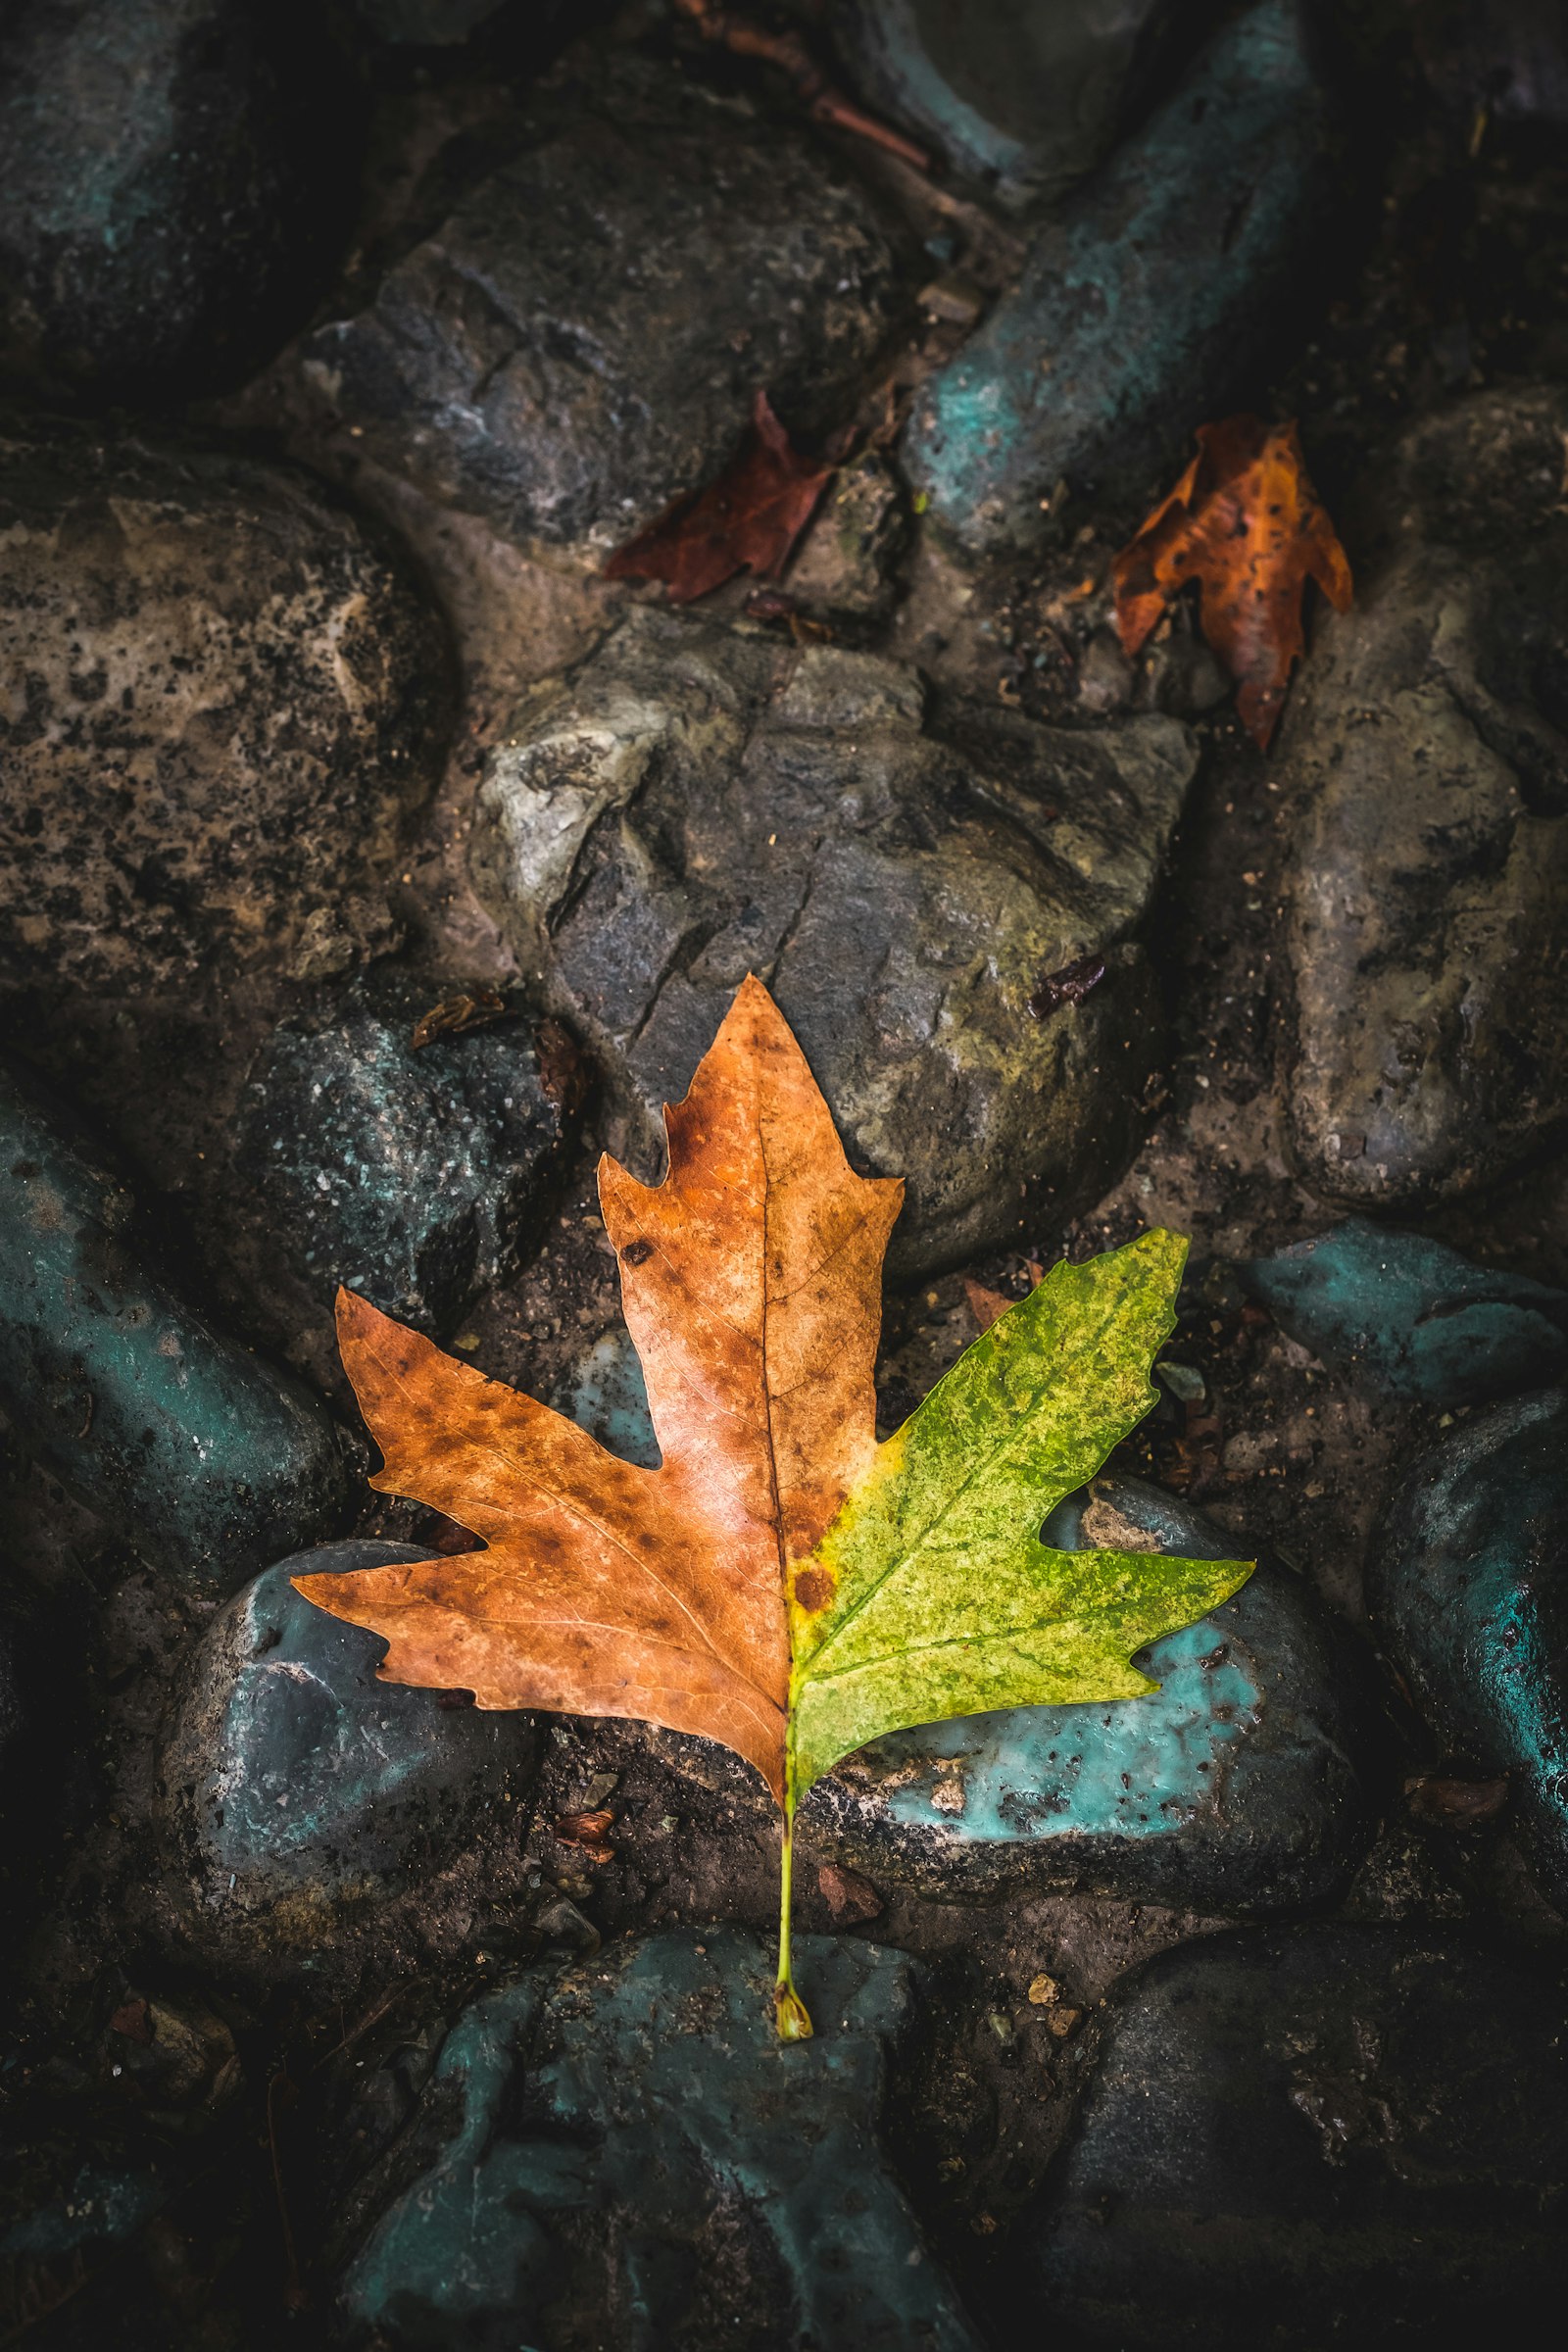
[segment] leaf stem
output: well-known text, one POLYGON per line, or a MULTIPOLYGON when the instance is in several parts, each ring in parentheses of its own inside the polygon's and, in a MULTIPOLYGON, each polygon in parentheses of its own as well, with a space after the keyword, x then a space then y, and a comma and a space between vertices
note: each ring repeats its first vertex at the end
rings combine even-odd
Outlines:
POLYGON ((778 2037, 783 2041, 798 2041, 811 2037, 813 2031, 810 2017, 794 1986, 791 1970, 791 1929, 793 1836, 793 1804, 786 1802, 781 1854, 781 1887, 777 1980, 775 1989, 775 2016, 778 2037))

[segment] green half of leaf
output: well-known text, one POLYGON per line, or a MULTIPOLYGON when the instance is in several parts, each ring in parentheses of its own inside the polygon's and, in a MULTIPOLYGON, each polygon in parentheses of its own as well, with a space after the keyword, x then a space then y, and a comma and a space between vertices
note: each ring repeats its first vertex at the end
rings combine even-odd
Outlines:
POLYGON ((1060 1264, 969 1348, 877 1456, 872 1472, 849 1499, 812 1559, 795 1573, 791 1605, 793 1658, 787 1812, 836 1761, 888 1732, 992 1708, 1127 1699, 1158 1688, 1130 1662, 1135 1651, 1206 1614, 1245 1583, 1253 1563, 1185 1559, 1149 1551, 1051 1550, 1037 1533, 1054 1505, 1086 1483, 1156 1400, 1148 1370, 1171 1330, 1187 1242, 1158 1230, 1083 1265, 1060 1264))

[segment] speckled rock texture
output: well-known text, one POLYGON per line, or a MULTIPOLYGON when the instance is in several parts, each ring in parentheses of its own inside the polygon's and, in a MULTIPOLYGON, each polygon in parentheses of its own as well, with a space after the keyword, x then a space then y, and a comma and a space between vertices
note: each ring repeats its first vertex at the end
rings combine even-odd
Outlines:
POLYGON ((744 428, 759 386, 794 431, 826 433, 846 418, 865 370, 899 324, 919 278, 920 259, 869 190, 806 135, 763 122, 740 96, 721 97, 676 67, 624 52, 579 54, 488 128, 478 165, 454 146, 436 159, 410 206, 407 249, 280 362, 274 383, 311 431, 352 427, 357 454, 520 543, 613 545, 715 471, 744 428))
POLYGON ((1303 289, 1312 240, 1332 202, 1324 107, 1298 0, 1263 0, 1227 26, 1146 125, 1033 233, 1021 275, 960 351, 917 395, 903 446, 906 472, 936 521, 970 551, 1028 547, 1040 540, 1058 480, 1077 493, 1180 449, 1182 432, 1244 396, 1303 289))
MULTIPOLYGON (((1200 1623, 1152 1644, 1144 1663, 1161 1690, 1134 1702, 995 1711, 887 1736, 838 1767, 807 1799, 813 1837, 881 1885, 900 1883, 944 1901, 1031 1889, 1090 1888, 1209 1913, 1259 1914, 1319 1900, 1345 1883, 1369 1838, 1368 1756, 1347 1642, 1304 1583, 1276 1562, 1264 1561, 1236 1595, 1200 1623)), ((1043 1541, 1067 1551, 1092 1543, 1139 1545, 1196 1558, 1250 1557, 1245 1543, 1176 1497, 1136 1479, 1107 1475, 1051 1514, 1043 1541)))
POLYGON ((863 98, 933 145, 948 166, 974 180, 1009 210, 1057 198, 1100 159, 1152 94, 1164 92, 1179 74, 1183 53, 1197 42, 1218 9, 1201 0, 1123 0, 1108 9, 1102 0, 1017 0, 1009 7, 976 8, 970 0, 847 0, 829 16, 830 28, 863 98))
POLYGON ((1016 2225, 1008 2251, 1016 2341, 1050 2332, 1083 2347, 1148 2352, 1198 2344, 1228 2352, 1316 2352, 1329 2343, 1363 2352, 1392 2341, 1451 2345, 1470 2329, 1530 2335, 1558 2289, 1563 2200, 1568 2191, 1568 2108, 1561 1975, 1551 1965, 1408 1931, 1315 1926, 1200 1941, 1161 1956, 1114 1991, 1100 2061, 1072 2140, 1016 2225))
POLYGON ((378 2184, 384 2206, 343 2279, 342 2307, 364 2331, 396 2348, 443 2345, 742 2343, 868 2352, 978 2352, 979 2340, 926 2246, 878 2135, 890 2056, 916 2027, 923 1974, 906 1955, 844 1939, 802 1937, 796 1971, 815 2013, 816 2038, 783 2046, 772 2032, 772 1956, 761 1939, 721 1929, 671 1932, 622 1943, 558 1975, 543 1967, 479 1997, 454 2024, 441 2049, 420 2115, 382 2177, 363 2186, 358 2201, 373 2213, 378 2184))
POLYGON ((1312 1190, 1350 1204, 1392 1208, 1464 1193, 1496 1177, 1568 1119, 1568 947, 1561 916, 1568 890, 1568 520, 1559 502, 1568 392, 1548 387, 1483 394, 1417 425, 1380 470, 1374 514, 1360 536, 1375 549, 1347 616, 1324 615, 1287 719, 1287 804, 1299 808, 1287 874, 1285 943, 1294 1005, 1281 1069, 1297 1154, 1312 1190))
POLYGON ((0 16, 0 373, 54 394, 91 393, 117 402, 208 388, 265 358, 309 309, 312 274, 328 253, 355 137, 348 93, 309 11, 291 0, 252 8, 242 0, 11 0, 0 16))
POLYGON ((296 1554, 256 1577, 214 1621, 191 1660, 160 1769, 183 1939, 209 1959, 250 1975, 322 1974, 374 1953, 382 1962, 438 1941, 447 1928, 461 1939, 517 1891, 521 1877, 520 1836, 539 1740, 531 1714, 482 1712, 449 1694, 379 1682, 375 1671, 386 1644, 314 1606, 290 1580, 429 1558, 427 1550, 361 1539, 296 1554))
POLYGON ((517 1007, 464 1034, 436 1036, 416 1051, 414 1029, 439 993, 435 983, 383 967, 350 982, 320 1014, 287 1022, 273 1036, 249 1083, 239 1168, 286 1274, 318 1310, 329 1307, 340 1283, 371 1298, 384 1311, 428 1332, 448 1326, 481 1286, 507 1280, 537 1234, 574 1135, 583 1087, 574 1051, 558 1023, 530 1021, 517 1007))
POLYGON ((1131 1156, 1159 1038, 1158 1001, 1135 928, 1149 906, 1195 760, 1189 736, 1174 720, 1151 716, 1094 733, 1054 732, 991 707, 932 709, 917 673, 889 661, 640 609, 575 672, 531 691, 488 763, 479 789, 475 877, 555 1007, 584 1038, 606 1069, 618 1145, 642 1158, 658 1149, 660 1106, 680 1098, 745 973, 765 978, 804 1047, 857 1164, 907 1180, 893 1262, 906 1268, 952 1259, 1016 1233, 1021 1187, 1045 1187, 1062 1204, 1094 1199, 1131 1156), (1105 969, 1081 1000, 1048 1007, 1038 995, 1049 976, 1087 957, 1105 969))
POLYGON ((136 1200, 120 1176, 33 1087, 0 1073, 0 1403, 24 1445, 144 1556, 169 1570, 192 1595, 220 1596, 279 1552, 333 1531, 349 1507, 350 1481, 335 1426, 318 1399, 249 1350, 220 1335, 148 1262, 138 1242, 136 1200))
POLYGON ((1568 1292, 1471 1259, 1426 1237, 1351 1216, 1322 1235, 1237 1267, 1238 1278, 1291 1338, 1384 1395, 1452 1406, 1488 1401, 1568 1373, 1568 1292))
POLYGON ((0 432, 0 984, 46 982, 52 991, 150 990, 263 961, 301 980, 343 970, 397 938, 384 891, 408 818, 432 786, 449 711, 448 659, 442 629, 402 570, 304 475, 227 453, 57 427, 0 432))
POLYGON ((1368 1599, 1379 1628, 1435 1734, 1450 1754, 1483 1774, 1508 1775, 1516 1812, 1544 1892, 1568 1917, 1568 1395, 1553 1389, 1499 1404, 1443 1438, 1410 1466, 1394 1494, 1368 1566, 1368 1599))

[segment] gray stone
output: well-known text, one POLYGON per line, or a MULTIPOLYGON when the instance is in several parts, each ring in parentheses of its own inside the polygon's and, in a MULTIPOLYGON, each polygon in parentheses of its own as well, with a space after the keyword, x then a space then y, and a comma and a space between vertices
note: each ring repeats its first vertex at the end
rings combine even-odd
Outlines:
POLYGON ((1244 1288, 1270 1310, 1285 1333, 1332 1364, 1354 1372, 1382 1394, 1446 1405, 1471 1404, 1539 1385, 1568 1371, 1568 1293, 1471 1259, 1455 1250, 1421 1236, 1351 1217, 1322 1235, 1264 1258, 1241 1262, 1235 1270, 1244 1288))
MULTIPOLYGON (((1088 1888, 1210 1913, 1257 1914, 1322 1899, 1349 1876, 1369 1838, 1364 1747, 1346 1644, 1303 1583, 1280 1564, 1265 1559, 1239 1592, 1200 1624, 1159 1641, 1147 1651, 1147 1671, 1162 1685, 1157 1694, 1119 1703, 1004 1710, 924 1727, 879 1739, 815 1788, 804 1812, 815 1839, 882 1885, 900 1883, 946 1901, 1025 1889, 1088 1888)), ((1089 1543, 1143 1544, 1195 1558, 1249 1556, 1244 1545, 1180 1499, 1132 1478, 1104 1477, 1051 1515, 1044 1540, 1067 1551, 1089 1543)))
POLYGON ((975 2352, 979 2341, 927 2249, 878 2138, 889 2053, 910 2034, 921 1980, 914 1961, 859 1942, 800 1938, 797 1976, 814 2010, 816 2039, 784 2045, 773 2035, 771 1954, 754 1938, 729 1929, 667 1933, 612 1948, 556 1976, 540 1968, 473 2002, 447 2034, 413 2139, 425 2159, 382 2213, 344 2278, 344 2310, 393 2347, 611 2342, 631 2348, 717 2342, 866 2352, 975 2352))
POLYGON ((273 1035, 252 1079, 239 1165, 273 1254, 317 1306, 330 1304, 339 1283, 367 1296, 385 1311, 429 1332, 449 1326, 481 1287, 508 1279, 544 1216, 574 1130, 581 1090, 569 1042, 552 1021, 540 1028, 514 1005, 501 1019, 413 1048, 414 1027, 440 994, 437 984, 380 969, 352 981, 321 1015, 288 1022, 273 1035))
POLYGON ((1113 1992, 1099 2065, 1072 2140, 1015 2225, 1006 2255, 1015 2341, 1051 2336, 1130 2352, 1201 2344, 1223 2352, 1318 2352, 1326 2343, 1365 2352, 1394 2340, 1446 2346, 1494 2330, 1530 2340, 1559 2289, 1562 2205, 1568 2193, 1568 2093, 1561 1978, 1517 1957, 1398 1930, 1318 1925, 1202 1940, 1164 1954, 1113 1992))
POLYGON ((1217 12, 1211 0, 1124 0, 1108 9, 1102 0, 1011 0, 1009 5, 977 7, 969 0, 848 0, 829 21, 863 99, 932 143, 951 168, 975 178, 1008 209, 1055 198, 1099 161, 1150 95, 1162 95, 1186 54, 1217 12))
POLYGON ((242 0, 12 0, 0 17, 0 370, 56 394, 89 389, 117 401, 197 390, 235 376, 270 353, 311 306, 313 264, 326 253, 347 193, 348 113, 324 43, 301 58, 302 27, 285 9, 253 10, 242 0))
POLYGON ((419 1912, 455 1902, 464 1918, 502 1901, 521 1869, 517 1846, 537 1750, 535 1721, 529 1714, 482 1712, 444 1693, 378 1681, 384 1642, 316 1607, 290 1580, 426 1559, 430 1554, 407 1545, 361 1539, 299 1553, 255 1578, 214 1620, 189 1666, 160 1769, 184 1935, 205 1953, 244 1972, 306 1973, 331 1966, 359 1938, 398 1947, 419 1939, 419 1912), (488 1886, 478 1899, 467 1882, 477 1855, 488 1886))
POLYGON ((279 385, 321 427, 353 427, 355 453, 519 542, 618 544, 676 495, 710 479, 744 430, 759 386, 795 432, 824 432, 840 424, 906 301, 901 236, 863 186, 793 129, 764 123, 741 98, 719 98, 681 70, 620 50, 584 60, 534 88, 486 142, 491 167, 463 185, 449 156, 414 205, 416 237, 357 305, 314 329, 280 370, 279 385))
POLYGON ((1496 1406, 1447 1435, 1410 1466, 1395 1493, 1366 1569, 1369 1607, 1429 1723, 1447 1752, 1483 1774, 1509 1775, 1518 1818, 1544 1893, 1568 1916, 1568 1395, 1547 1391, 1496 1406))
POLYGON ((54 427, 47 436, 0 435, 0 985, 32 981, 50 990, 148 989, 267 960, 301 979, 340 970, 396 938, 384 889, 409 815, 433 783, 448 706, 447 655, 438 623, 393 564, 303 475, 226 454, 54 427))
POLYGON ((657 1149, 660 1105, 680 1099, 745 973, 764 977, 793 1024, 857 1162, 908 1183, 893 1262, 908 1267, 956 1258, 1016 1234, 1022 1184, 1050 1187, 1062 1209, 1098 1198, 1134 1150, 1160 1034, 1156 991, 1134 930, 1149 906, 1194 762, 1190 738, 1175 721, 1148 716, 1100 732, 1054 732, 995 708, 961 704, 930 714, 918 675, 891 661, 638 609, 579 670, 531 691, 488 763, 478 797, 475 875, 556 1009, 583 1035, 608 1074, 616 1147, 645 1155, 657 1149), (1104 977, 1077 1002, 1032 1011, 1045 978, 1086 956, 1105 959, 1104 977))
POLYGON ((1568 529, 1558 502, 1568 397, 1558 388, 1483 395, 1416 427, 1381 467, 1376 509, 1361 537, 1377 550, 1346 617, 1323 615, 1287 722, 1285 803, 1300 808, 1286 881, 1285 949, 1294 1005, 1281 1067, 1296 1152, 1313 1190, 1348 1203, 1388 1206, 1458 1195, 1494 1179, 1568 1117, 1568 949, 1560 919, 1568 883, 1568 529))
POLYGON ((1234 400, 1261 364, 1293 309, 1298 317, 1309 251, 1331 197, 1323 108, 1296 0, 1263 0, 1220 33, 1184 84, 1100 172, 1034 232, 1021 275, 956 356, 917 395, 903 446, 907 474, 944 529, 971 550, 1030 546, 1044 534, 1054 485, 1064 479, 1075 489, 1175 453, 1177 436, 1234 400))
POLYGON ((909 536, 907 512, 894 472, 886 461, 870 453, 842 468, 834 477, 789 571, 784 592, 792 606, 851 631, 887 619, 897 595, 896 565, 909 536))
POLYGON ((334 1425, 318 1399, 250 1351, 220 1336, 145 1262, 135 1239, 135 1201, 125 1186, 39 1097, 0 1074, 0 1403, 26 1446, 118 1533, 198 1593, 227 1593, 262 1562, 332 1530, 347 1508, 347 1475, 334 1425))

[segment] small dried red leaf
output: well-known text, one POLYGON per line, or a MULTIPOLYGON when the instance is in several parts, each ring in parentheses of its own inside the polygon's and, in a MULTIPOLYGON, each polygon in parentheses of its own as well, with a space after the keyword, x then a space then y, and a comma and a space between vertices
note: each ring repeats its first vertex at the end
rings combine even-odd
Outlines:
POLYGON ((762 390, 755 394, 751 427, 731 463, 708 488, 681 498, 665 514, 613 555, 605 569, 608 577, 664 581, 670 603, 689 603, 714 590, 743 568, 762 579, 778 578, 835 468, 796 452, 762 390))

